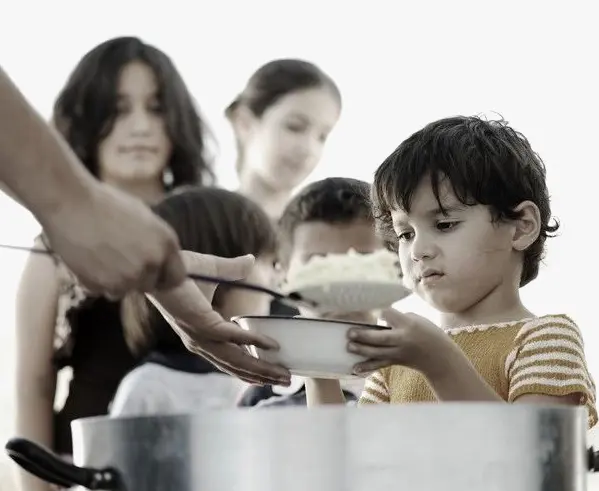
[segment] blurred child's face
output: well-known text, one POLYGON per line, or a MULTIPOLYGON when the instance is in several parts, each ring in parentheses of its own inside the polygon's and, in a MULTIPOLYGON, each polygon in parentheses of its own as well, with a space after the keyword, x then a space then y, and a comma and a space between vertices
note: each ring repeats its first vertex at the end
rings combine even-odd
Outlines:
MULTIPOLYGON (((353 248, 357 252, 367 254, 383 248, 384 244, 376 234, 374 224, 367 220, 356 220, 350 223, 336 224, 317 221, 301 223, 295 230, 293 236, 293 241, 289 256, 289 268, 305 263, 313 256, 324 256, 328 254, 342 254, 353 248)), ((353 313, 342 317, 351 320, 369 323, 375 321, 370 313, 353 313)), ((301 313, 305 315, 312 315, 309 313, 301 313)), ((341 317, 334 316, 337 320, 341 317)))
MULTIPOLYGON (((271 298, 264 294, 234 288, 230 288, 223 297, 221 307, 218 309, 223 318, 229 319, 235 316, 246 315, 269 315, 271 298)), ((274 258, 268 258, 262 257, 257 259, 250 275, 245 278, 244 281, 262 286, 271 288, 273 286, 274 272, 273 262, 274 258)))
POLYGON ((266 110, 260 118, 251 117, 246 134, 243 139, 244 153, 244 161, 242 165, 242 171, 256 174, 274 190, 286 190, 293 189, 306 179, 320 161, 327 138, 340 117, 340 107, 338 99, 327 87, 317 87, 286 94, 266 110))
POLYGON ((172 146, 168 135, 157 95, 157 85, 155 75, 150 67, 140 62, 132 62, 124 67, 121 74, 118 89, 117 115, 111 132, 100 144, 98 150, 98 159, 101 180, 115 184, 126 184, 159 181, 170 157, 172 146))
POLYGON ((445 182, 438 192, 446 215, 439 210, 439 205, 433 193, 430 181, 426 178, 415 191, 409 214, 402 210, 392 210, 393 227, 398 239, 399 258, 406 285, 437 309, 445 313, 462 314, 469 312, 483 315, 487 308, 496 308, 506 301, 512 301, 517 294, 521 263, 521 256, 513 252, 514 226, 508 222, 493 222, 488 207, 481 205, 465 206, 456 198, 450 185, 445 182))

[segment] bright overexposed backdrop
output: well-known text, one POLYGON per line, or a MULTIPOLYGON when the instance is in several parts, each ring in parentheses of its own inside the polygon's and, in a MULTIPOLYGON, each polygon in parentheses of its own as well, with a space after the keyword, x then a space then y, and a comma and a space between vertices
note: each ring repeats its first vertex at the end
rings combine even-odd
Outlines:
MULTIPOLYGON (((598 107, 596 57, 598 37, 590 2, 574 1, 566 3, 509 1, 495 2, 334 2, 330 0, 304 0, 300 2, 229 0, 190 2, 174 0, 167 2, 125 0, 94 3, 59 0, 51 2, 24 0, 3 11, 0 35, 0 62, 43 117, 49 117, 54 99, 73 66, 88 49, 115 35, 138 35, 171 55, 193 92, 220 142, 218 170, 222 186, 235 187, 232 135, 221 113, 257 66, 275 57, 301 57, 315 62, 336 79, 344 95, 343 119, 330 139, 323 163, 311 179, 340 174, 370 180, 377 165, 400 141, 429 121, 454 114, 499 113, 527 136, 546 162, 554 212, 562 223, 560 236, 549 241, 547 260, 538 280, 523 290, 524 299, 535 312, 568 312, 582 327, 592 372, 599 374, 594 294, 599 271, 594 256, 594 211, 597 179, 596 118, 598 107)), ((14 292, 25 257, 19 253, 0 251, 0 354, 0 403, 4 408, 0 417, 0 440, 10 434, 13 368, 14 292)), ((28 213, 3 196, 0 200, 0 242, 28 245, 39 228, 28 213)), ((411 298, 401 307, 432 315, 421 302, 411 298)))

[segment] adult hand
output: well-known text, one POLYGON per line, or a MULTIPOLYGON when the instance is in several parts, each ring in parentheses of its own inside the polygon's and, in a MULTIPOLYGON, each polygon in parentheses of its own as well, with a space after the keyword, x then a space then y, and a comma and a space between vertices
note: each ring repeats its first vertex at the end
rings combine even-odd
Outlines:
POLYGON ((172 287, 182 283, 187 275, 181 259, 177 237, 170 227, 152 212, 144 203, 109 186, 96 182, 85 197, 76 203, 68 202, 49 213, 39 217, 52 249, 75 275, 84 287, 94 293, 104 294, 111 298, 119 298, 128 292, 134 290, 143 292, 172 287))
MULTIPOLYGON (((252 345, 265 349, 278 349, 277 343, 268 337, 244 330, 236 324, 224 320, 210 305, 216 286, 208 283, 188 280, 177 287, 152 293, 146 295, 161 313, 180 337, 189 350, 206 358, 222 370, 250 383, 283 385, 290 385, 290 373, 286 368, 253 358, 245 348, 246 345, 252 345)), ((230 259, 186 251, 182 251, 181 255, 188 273, 212 275, 231 280, 243 279, 252 269, 255 260, 251 255, 230 259)))
POLYGON ((178 242, 173 231, 140 202, 98 182, 85 168, 63 137, 46 123, 28 102, 0 66, 0 115, 2 126, 0 133, 0 184, 9 194, 29 209, 40 222, 53 248, 88 290, 118 298, 130 290, 150 291, 159 287, 176 285, 184 281, 185 271, 178 252, 178 242))

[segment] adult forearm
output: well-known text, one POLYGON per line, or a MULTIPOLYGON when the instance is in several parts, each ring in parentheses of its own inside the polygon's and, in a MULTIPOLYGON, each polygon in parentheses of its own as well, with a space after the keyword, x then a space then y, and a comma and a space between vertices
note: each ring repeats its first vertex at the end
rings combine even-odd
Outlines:
POLYGON ((5 72, 0 67, 0 180, 10 195, 22 203, 39 219, 51 214, 62 206, 85 200, 90 188, 94 185, 95 180, 85 169, 60 135, 43 120, 27 101, 5 72))

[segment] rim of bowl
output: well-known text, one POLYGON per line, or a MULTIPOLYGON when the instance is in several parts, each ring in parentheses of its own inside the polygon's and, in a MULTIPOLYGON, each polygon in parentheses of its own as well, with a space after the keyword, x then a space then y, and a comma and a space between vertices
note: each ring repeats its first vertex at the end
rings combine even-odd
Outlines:
POLYGON ((309 321, 321 323, 348 325, 360 326, 364 327, 382 329, 386 329, 390 328, 387 326, 365 323, 347 320, 325 319, 309 317, 293 317, 277 315, 242 315, 238 316, 231 317, 231 322, 237 322, 237 320, 246 319, 256 319, 263 320, 268 319, 294 321, 309 321))

